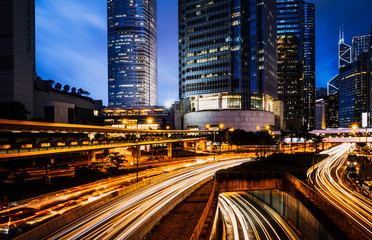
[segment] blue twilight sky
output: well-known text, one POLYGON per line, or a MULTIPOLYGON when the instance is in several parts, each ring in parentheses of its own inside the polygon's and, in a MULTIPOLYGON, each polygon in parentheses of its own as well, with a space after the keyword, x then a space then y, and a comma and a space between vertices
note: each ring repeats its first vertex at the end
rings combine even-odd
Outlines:
MULTIPOLYGON (((107 57, 106 0, 36 0, 36 68, 38 75, 45 79, 52 79, 58 82, 89 91, 94 99, 102 99, 107 105, 107 57)), ((372 21, 372 0, 308 0, 316 5, 316 79, 317 87, 325 87, 327 82, 338 73, 337 48, 339 25, 344 24, 345 34, 345 42, 350 44, 353 36, 370 35, 370 25, 372 21)), ((177 0, 158 0, 158 97, 159 105, 163 105, 168 101, 178 100, 178 51, 177 0)))

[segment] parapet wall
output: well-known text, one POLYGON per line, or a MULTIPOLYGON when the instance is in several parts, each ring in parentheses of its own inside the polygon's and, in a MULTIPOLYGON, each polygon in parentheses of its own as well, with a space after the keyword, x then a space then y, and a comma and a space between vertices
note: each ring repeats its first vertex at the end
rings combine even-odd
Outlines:
POLYGON ((216 176, 218 183, 217 193, 227 192, 246 191, 253 191, 253 194, 263 200, 289 220, 292 224, 298 228, 306 239, 346 239, 365 240, 371 238, 355 225, 345 214, 329 203, 320 195, 315 192, 305 184, 290 174, 282 172, 218 172, 216 176), (281 191, 274 191, 276 189, 281 191))

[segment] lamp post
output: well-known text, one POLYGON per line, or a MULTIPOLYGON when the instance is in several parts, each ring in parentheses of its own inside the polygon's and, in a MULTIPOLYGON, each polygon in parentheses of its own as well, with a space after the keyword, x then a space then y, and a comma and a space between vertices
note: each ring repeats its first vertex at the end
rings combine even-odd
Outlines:
POLYGON ((229 131, 226 131, 226 141, 228 145, 228 150, 229 148, 229 142, 230 144, 229 137, 229 132, 233 132, 236 130, 232 127, 227 130, 229 131))
MULTIPOLYGON (((140 152, 139 145, 139 134, 138 132, 139 128, 138 124, 138 120, 137 119, 136 126, 136 144, 137 152, 136 165, 137 171, 135 172, 137 172, 136 176, 137 182, 138 184, 139 178, 139 156, 140 152)), ((153 119, 151 118, 147 118, 146 121, 147 124, 149 124, 153 123, 153 119)))
MULTIPOLYGON (((213 127, 213 132, 214 140, 212 146, 213 146, 216 141, 215 137, 216 127, 213 127)), ((218 130, 219 130, 225 126, 223 125, 225 124, 221 123, 218 125, 218 130)), ((211 126, 210 124, 206 124, 206 128, 209 130, 211 126)), ((214 162, 215 160, 215 153, 213 154, 214 158, 214 162)))
MULTIPOLYGON (((261 151, 261 156, 259 157, 262 157, 263 153, 263 147, 262 136, 260 132, 259 132, 260 140, 260 151, 261 149, 260 153, 261 151)), ((260 131, 261 127, 259 126, 257 126, 256 129, 257 131, 260 131)))
POLYGON ((137 118, 136 125, 136 147, 137 151, 136 162, 136 180, 138 184, 139 178, 139 172, 138 174, 139 166, 139 154, 140 152, 139 147, 139 143, 138 128, 138 120, 137 118))

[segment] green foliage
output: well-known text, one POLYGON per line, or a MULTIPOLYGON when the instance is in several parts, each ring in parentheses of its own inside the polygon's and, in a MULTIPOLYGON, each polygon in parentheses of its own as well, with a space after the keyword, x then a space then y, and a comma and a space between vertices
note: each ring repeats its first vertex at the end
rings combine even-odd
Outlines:
POLYGON ((121 164, 121 163, 126 162, 127 162, 127 161, 124 156, 121 156, 117 153, 110 153, 107 158, 107 160, 117 168, 119 168, 121 164))
POLYGON ((228 132, 228 129, 225 130, 220 132, 217 134, 216 132, 216 141, 219 142, 229 142, 230 144, 237 145, 246 145, 275 144, 275 139, 270 135, 269 131, 265 130, 264 130, 257 132, 247 132, 243 130, 238 129, 232 132, 228 132))
POLYGON ((62 88, 62 84, 58 82, 56 84, 55 82, 54 88, 57 90, 61 90, 62 88))
POLYGON ((68 92, 70 90, 70 86, 66 84, 65 86, 64 84, 63 91, 68 92))
POLYGON ((27 114, 31 114, 30 113, 26 108, 24 104, 19 102, 0 102, 0 119, 4 119, 21 120, 26 120, 27 118, 27 114))

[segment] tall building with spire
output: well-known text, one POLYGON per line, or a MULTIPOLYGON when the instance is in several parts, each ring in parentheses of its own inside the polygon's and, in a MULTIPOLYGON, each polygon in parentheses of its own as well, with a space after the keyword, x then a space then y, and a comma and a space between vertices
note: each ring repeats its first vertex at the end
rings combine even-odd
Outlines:
POLYGON ((339 54, 339 69, 340 69, 346 66, 351 63, 352 59, 351 52, 351 46, 345 43, 344 38, 344 31, 343 27, 344 26, 340 27, 339 40, 338 50, 339 54))
POLYGON ((107 0, 107 6, 108 28, 108 84, 109 94, 108 98, 110 107, 136 107, 157 105, 157 23, 156 0, 107 0))

